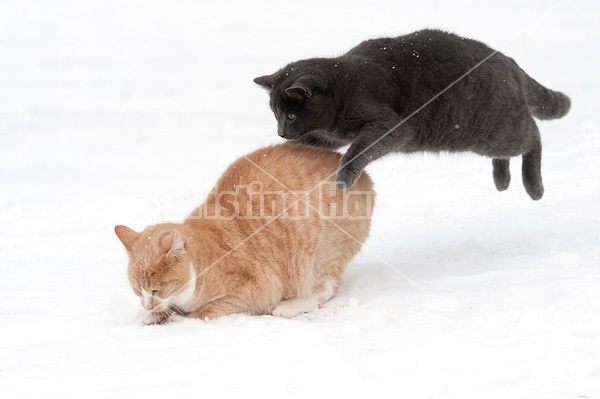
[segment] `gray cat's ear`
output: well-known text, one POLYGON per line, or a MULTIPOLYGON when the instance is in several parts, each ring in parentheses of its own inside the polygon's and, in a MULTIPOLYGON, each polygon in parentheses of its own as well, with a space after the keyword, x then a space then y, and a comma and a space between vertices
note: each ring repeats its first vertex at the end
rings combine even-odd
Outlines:
POLYGON ((298 82, 285 89, 285 93, 292 99, 299 101, 304 101, 312 96, 312 90, 306 83, 298 82))
POLYGON ((254 79, 254 82, 259 85, 269 90, 273 89, 274 84, 274 80, 275 80, 273 75, 266 75, 264 76, 258 77, 254 79))
POLYGON ((139 237, 141 233, 139 233, 126 226, 122 225, 117 225, 114 230, 117 236, 123 244, 128 251, 131 251, 134 243, 139 237))
POLYGON ((165 238, 165 246, 168 251, 168 256, 176 257, 186 252, 185 249, 185 241, 182 235, 175 229, 174 229, 172 233, 168 234, 165 238))

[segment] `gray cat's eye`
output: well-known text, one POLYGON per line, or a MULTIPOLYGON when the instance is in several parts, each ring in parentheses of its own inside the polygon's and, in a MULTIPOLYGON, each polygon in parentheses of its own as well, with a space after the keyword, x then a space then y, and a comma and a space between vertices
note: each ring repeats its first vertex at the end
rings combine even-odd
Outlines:
POLYGON ((296 119, 296 115, 292 113, 290 113, 286 115, 287 119, 291 121, 294 121, 296 119))

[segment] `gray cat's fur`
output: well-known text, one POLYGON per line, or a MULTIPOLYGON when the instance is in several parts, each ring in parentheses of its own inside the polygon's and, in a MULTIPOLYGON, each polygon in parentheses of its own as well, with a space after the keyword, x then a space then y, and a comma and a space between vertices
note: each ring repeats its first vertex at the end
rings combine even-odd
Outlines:
POLYGON ((351 187, 369 163, 391 152, 440 151, 459 152, 468 151, 493 158, 493 178, 498 191, 507 189, 510 181, 509 158, 522 155, 522 178, 527 192, 534 201, 540 199, 544 191, 541 174, 541 139, 533 116, 539 119, 553 119, 563 117, 570 109, 570 100, 566 95, 546 88, 529 76, 510 58, 480 42, 437 30, 424 30, 400 37, 367 40, 340 57, 308 59, 292 63, 273 74, 256 78, 254 82, 270 90, 271 107, 278 121, 278 132, 281 137, 307 144, 331 148, 351 144, 341 161, 337 176, 340 187, 351 187))

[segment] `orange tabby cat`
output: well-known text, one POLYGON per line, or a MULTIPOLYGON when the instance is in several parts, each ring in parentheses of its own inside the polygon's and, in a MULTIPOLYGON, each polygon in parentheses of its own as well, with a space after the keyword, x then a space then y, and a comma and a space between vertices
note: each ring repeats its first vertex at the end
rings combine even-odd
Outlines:
POLYGON ((344 268, 359 250, 368 235, 374 196, 370 179, 365 173, 351 190, 336 190, 334 177, 341 155, 327 150, 300 145, 284 144, 261 149, 234 162, 222 176, 204 204, 198 208, 181 224, 166 223, 150 226, 140 233, 125 226, 115 226, 115 232, 126 248, 129 256, 128 276, 131 286, 149 312, 143 323, 152 324, 164 322, 174 313, 200 319, 213 318, 232 313, 245 312, 290 317, 308 311, 330 299, 339 289, 344 268))

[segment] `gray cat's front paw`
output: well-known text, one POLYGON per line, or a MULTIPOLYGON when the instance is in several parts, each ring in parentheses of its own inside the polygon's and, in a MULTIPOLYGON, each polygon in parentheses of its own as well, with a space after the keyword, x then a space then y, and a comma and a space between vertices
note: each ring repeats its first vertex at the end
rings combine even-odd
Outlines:
POLYGON ((347 167, 338 170, 336 178, 336 187, 339 189, 348 189, 354 186, 360 176, 362 171, 347 167))

